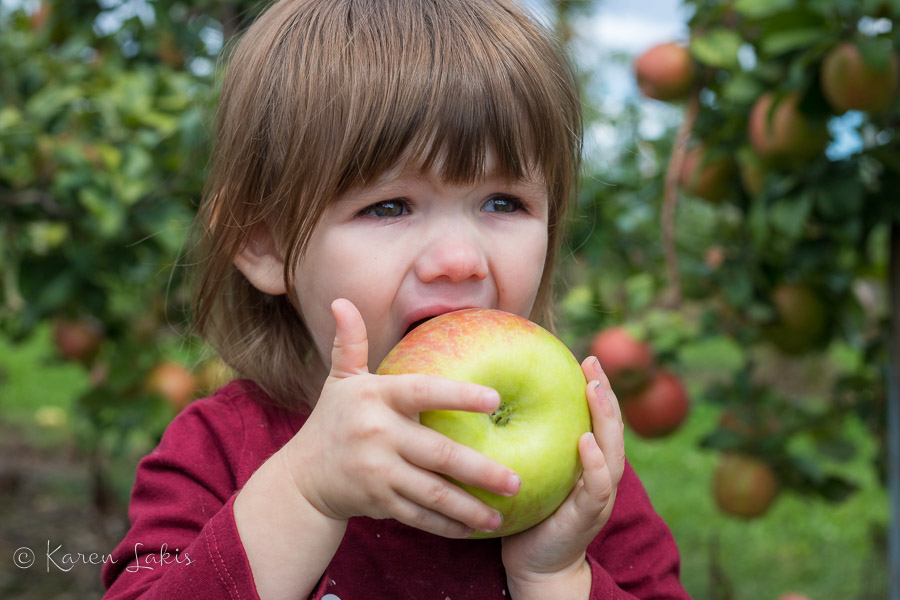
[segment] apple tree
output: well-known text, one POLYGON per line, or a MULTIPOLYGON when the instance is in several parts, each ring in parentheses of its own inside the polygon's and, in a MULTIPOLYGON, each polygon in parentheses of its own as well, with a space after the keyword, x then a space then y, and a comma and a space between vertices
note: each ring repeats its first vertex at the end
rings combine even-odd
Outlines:
MULTIPOLYGON (((702 443, 723 454, 722 474, 749 463, 777 488, 839 501, 853 493, 854 481, 827 465, 848 459, 857 450, 843 432, 848 418, 863 423, 880 446, 876 468, 887 478, 887 404, 891 341, 900 339, 900 200, 900 97, 898 93, 899 3, 890 1, 688 0, 690 40, 661 44, 642 53, 633 64, 636 84, 645 96, 674 107, 664 136, 645 136, 638 106, 627 107, 616 131, 621 147, 603 155, 583 182, 579 214, 570 230, 573 264, 566 266, 566 279, 577 283, 562 300, 567 332, 589 349, 586 333, 626 323, 637 337, 652 346, 660 365, 688 370, 700 363, 714 364, 716 373, 703 382, 702 398, 719 406, 721 418, 702 443)), ((900 372, 894 347, 893 374, 900 372)))
POLYGON ((151 445, 173 413, 200 392, 212 368, 202 365, 202 348, 188 335, 184 270, 176 268, 205 176, 216 63, 228 39, 253 16, 253 2, 174 1, 120 2, 46 0, 35 3, 0 3, 0 290, 3 356, 32 356, 31 363, 0 365, 0 403, 7 418, 36 413, 51 394, 53 374, 67 367, 81 374, 53 409, 64 414, 48 421, 70 423, 92 461, 101 489, 106 461, 124 454, 130 444, 151 445))

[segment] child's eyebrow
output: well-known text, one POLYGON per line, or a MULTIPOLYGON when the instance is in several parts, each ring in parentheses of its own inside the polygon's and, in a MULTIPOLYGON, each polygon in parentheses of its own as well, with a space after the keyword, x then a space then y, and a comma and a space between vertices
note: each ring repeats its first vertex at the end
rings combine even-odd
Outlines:
MULTIPOLYGON (((417 185, 426 175, 416 168, 408 166, 404 168, 393 168, 368 181, 362 181, 341 193, 334 200, 341 203, 373 201, 402 196, 415 189, 417 185)), ((543 195, 546 191, 546 183, 544 177, 538 172, 528 172, 523 177, 510 179, 501 173, 498 168, 484 174, 484 176, 468 183, 474 187, 495 187, 515 193, 521 193, 531 195, 543 195)), ((467 182, 457 182, 461 185, 467 185, 467 182)), ((440 174, 431 173, 440 179, 440 174)))

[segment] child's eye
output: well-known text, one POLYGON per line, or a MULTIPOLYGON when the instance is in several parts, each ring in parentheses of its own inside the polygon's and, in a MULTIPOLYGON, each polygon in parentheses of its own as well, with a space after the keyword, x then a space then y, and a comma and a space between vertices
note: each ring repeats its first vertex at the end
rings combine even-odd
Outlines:
POLYGON ((485 212, 489 212, 512 213, 523 209, 524 207, 522 202, 516 198, 508 196, 495 196, 488 199, 485 203, 482 208, 485 212))
POLYGON ((409 208, 406 202, 398 199, 393 199, 380 202, 370 205, 361 211, 359 215, 366 216, 370 216, 380 218, 390 218, 404 216, 409 214, 409 208))

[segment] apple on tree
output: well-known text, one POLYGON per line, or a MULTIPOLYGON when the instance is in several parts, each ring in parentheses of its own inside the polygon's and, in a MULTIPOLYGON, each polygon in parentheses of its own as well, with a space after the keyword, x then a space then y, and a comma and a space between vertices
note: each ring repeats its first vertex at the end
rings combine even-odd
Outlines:
POLYGON ((720 202, 728 193, 734 170, 734 162, 727 156, 711 156, 705 145, 699 143, 687 148, 679 177, 679 185, 687 194, 715 203, 720 202))
POLYGON ((105 336, 103 325, 98 320, 87 318, 78 319, 59 319, 54 322, 53 331, 53 340, 61 356, 67 360, 78 361, 88 363, 95 357, 101 346, 105 336))
POLYGON ((146 380, 146 389, 151 393, 161 396, 172 408, 176 413, 181 411, 195 398, 196 386, 196 379, 190 370, 182 364, 172 361, 166 360, 157 364, 151 371, 146 380))
POLYGON ((625 421, 634 432, 645 438, 660 438, 672 433, 681 425, 689 413, 690 401, 684 386, 677 376, 667 370, 658 370, 645 388, 636 395, 623 398, 621 404, 622 413, 625 421))
POLYGON ((887 54, 883 64, 878 65, 866 60, 858 45, 848 41, 837 45, 827 54, 821 65, 821 89, 829 104, 837 113, 841 114, 848 110, 858 110, 873 113, 881 112, 888 108, 896 97, 900 78, 900 59, 894 48, 887 54))
POLYGON ((634 69, 640 91, 647 97, 664 101, 673 101, 682 99, 687 95, 694 83, 695 77, 695 68, 688 48, 675 42, 670 42, 656 45, 645 51, 635 60, 634 69))
POLYGON ((580 436, 591 429, 591 419, 586 396, 586 380, 578 362, 566 346, 551 333, 525 318, 493 309, 467 309, 443 314, 427 321, 409 332, 387 355, 377 370, 380 375, 422 373, 446 377, 492 387, 501 394, 501 406, 491 415, 458 411, 423 411, 419 416, 421 423, 459 442, 512 469, 521 477, 522 485, 518 494, 507 498, 455 481, 457 485, 503 514, 503 524, 494 532, 475 532, 472 538, 501 537, 528 529, 553 513, 569 494, 583 471, 577 447, 580 436))
POLYGON ((713 494, 717 505, 723 512, 746 519, 752 519, 760 516, 766 512, 777 497, 780 487, 776 474, 770 465, 755 457, 742 454, 730 453, 722 455, 713 475, 713 494))
POLYGON ((810 285, 797 282, 783 282, 776 286, 772 293, 771 299, 776 313, 774 321, 765 326, 764 330, 769 340, 781 351, 788 354, 801 354, 810 350, 821 344, 826 340, 828 333, 829 315, 825 304, 810 285))
POLYGON ((637 339, 623 326, 614 326, 600 331, 594 337, 590 346, 591 355, 597 358, 617 395, 624 397, 640 391, 649 381, 654 365, 653 352, 649 345, 637 339))
POLYGON ((824 121, 815 121, 803 114, 799 107, 801 98, 799 94, 793 93, 780 98, 770 91, 757 98, 751 109, 748 124, 748 137, 753 148, 760 158, 775 163, 802 163, 822 153, 827 145, 828 137, 827 127, 824 121))

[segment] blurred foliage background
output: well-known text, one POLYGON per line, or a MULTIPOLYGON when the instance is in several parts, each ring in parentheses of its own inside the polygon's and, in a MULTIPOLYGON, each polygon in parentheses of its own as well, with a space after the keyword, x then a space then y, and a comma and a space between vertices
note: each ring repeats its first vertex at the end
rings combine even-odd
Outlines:
MULTIPOLYGON (((889 273, 900 264, 900 107, 897 92, 898 0, 685 0, 690 38, 641 64, 644 96, 611 105, 598 61, 632 68, 632 56, 598 53, 584 24, 598 8, 596 2, 548 2, 543 9, 582 66, 588 140, 582 184, 560 262, 560 335, 580 358, 600 350, 599 334, 618 328, 650 358, 637 379, 617 387, 629 423, 627 452, 682 550, 685 587, 697 599, 774 599, 792 590, 811 599, 885 598, 888 588, 888 407, 891 322, 889 273), (861 84, 829 63, 829 54, 852 43, 850 73, 874 72, 856 105, 847 108, 828 86, 847 91, 861 84), (663 126, 646 128, 649 117, 663 126)), ((225 47, 261 9, 255 1, 89 0, 14 2, 0 2, 0 479, 0 596, 7 598, 80 598, 101 593, 98 567, 17 569, 11 557, 20 546, 108 553, 127 528, 127 503, 136 461, 151 450, 174 413, 229 378, 228 369, 190 335, 185 272, 178 264, 205 178, 218 71, 225 47)))

